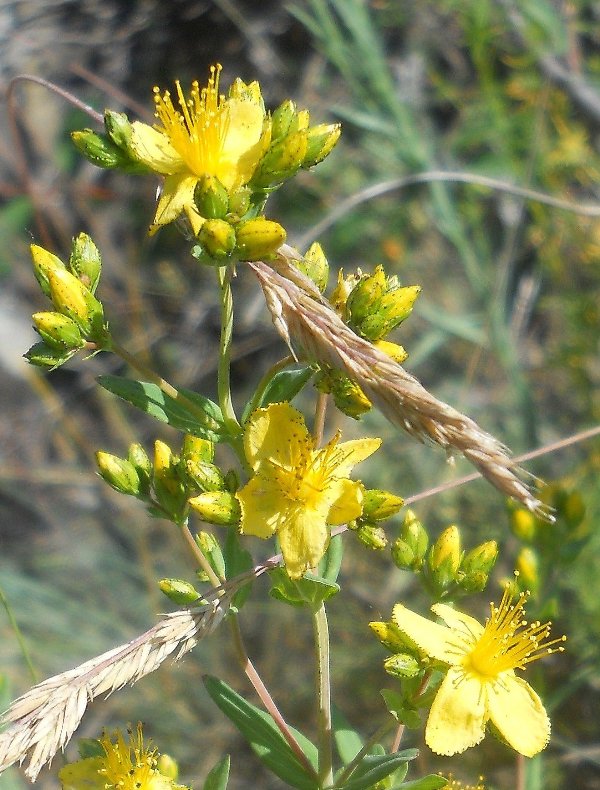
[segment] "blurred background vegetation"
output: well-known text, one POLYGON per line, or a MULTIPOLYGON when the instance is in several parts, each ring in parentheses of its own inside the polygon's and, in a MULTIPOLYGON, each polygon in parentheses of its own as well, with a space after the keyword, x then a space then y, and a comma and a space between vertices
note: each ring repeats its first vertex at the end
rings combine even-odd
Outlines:
MULTIPOLYGON (((480 186, 440 182, 388 189, 369 199, 367 188, 422 172, 448 170, 484 175, 580 204, 600 203, 600 6, 593 0, 267 0, 50 0, 44 3, 15 0, 0 7, 0 80, 3 88, 19 73, 52 79, 98 109, 125 109, 133 118, 151 112, 151 88, 205 77, 210 63, 224 64, 223 86, 236 76, 259 80, 270 108, 290 96, 317 121, 342 120, 343 141, 316 174, 303 173, 276 195, 269 214, 287 227, 290 241, 304 250, 317 234, 333 266, 370 271, 377 263, 423 290, 414 315, 394 337, 411 352, 406 366, 436 395, 459 407, 519 454, 594 426, 600 420, 600 220, 480 186)), ((126 371, 110 356, 75 362, 48 376, 27 367, 21 357, 34 340, 28 317, 44 303, 31 272, 28 245, 32 240, 67 255, 71 237, 84 229, 97 243, 105 259, 100 295, 122 340, 174 383, 214 396, 219 323, 214 272, 200 269, 173 226, 150 240, 144 234, 153 213, 154 182, 97 170, 78 158, 68 132, 91 124, 83 114, 39 86, 22 83, 17 87, 16 139, 5 103, 0 116, 0 364, 2 371, 0 434, 0 583, 24 636, 38 680, 136 636, 171 606, 157 590, 156 579, 192 570, 170 525, 149 518, 141 506, 111 491, 95 474, 93 454, 98 447, 123 456, 134 439, 150 447, 157 436, 177 446, 177 434, 137 414, 95 386, 96 375, 126 371)), ((534 605, 569 635, 568 652, 547 662, 536 682, 553 713, 552 747, 527 767, 527 788, 600 788, 600 575, 598 534, 600 441, 596 438, 530 462, 528 469, 583 499, 585 519, 561 522, 535 544, 543 576, 534 605)), ((94 737, 103 728, 142 720, 158 745, 181 761, 183 780, 196 786, 224 749, 233 752, 233 789, 272 782, 201 689, 201 672, 216 673, 250 696, 233 659, 225 628, 182 661, 90 708, 79 734, 94 737)), ((365 637, 368 620, 386 618, 400 596, 422 610, 427 604, 410 574, 393 569, 387 553, 369 553, 349 536, 342 580, 345 590, 331 605, 335 698, 352 726, 369 735, 383 720, 378 688, 394 685, 383 673, 381 645, 365 637)), ((264 580, 241 617, 252 655, 290 721, 311 733, 312 676, 304 654, 311 635, 310 622, 296 609, 269 606, 264 580)), ((461 527, 466 548, 493 537, 501 544, 501 564, 487 592, 473 598, 471 610, 483 613, 501 578, 510 574, 525 543, 509 530, 510 512, 497 492, 481 481, 424 500, 414 508, 434 537, 451 522, 461 527)), ((442 453, 396 433, 374 414, 345 432, 386 437, 386 449, 369 466, 367 483, 408 496, 470 471, 460 459, 450 466, 442 453)), ((238 306, 234 384, 241 404, 262 371, 283 354, 255 282, 241 269, 235 285, 238 306)), ((490 738, 451 765, 455 776, 474 783, 482 773, 490 787, 514 788, 515 756, 490 738)), ((32 679, 8 617, 0 609, 0 696, 4 704, 27 688, 32 679)), ((18 790, 26 785, 15 769, 0 778, 1 790, 18 790)), ((425 748, 419 762, 424 771, 449 769, 425 748)), ((52 770, 37 779, 40 789, 57 786, 52 770)), ((412 731, 406 745, 420 745, 412 731)))

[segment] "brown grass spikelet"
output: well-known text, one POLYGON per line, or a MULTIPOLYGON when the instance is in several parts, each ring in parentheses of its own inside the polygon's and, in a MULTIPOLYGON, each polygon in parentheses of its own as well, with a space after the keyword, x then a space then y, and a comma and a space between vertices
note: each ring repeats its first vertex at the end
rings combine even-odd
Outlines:
POLYGON ((448 451, 458 450, 501 492, 520 501, 530 510, 547 518, 548 514, 543 505, 517 476, 514 465, 504 445, 482 429, 471 419, 429 393, 418 380, 401 366, 351 330, 338 316, 312 283, 292 263, 301 256, 285 244, 279 251, 278 258, 269 264, 257 262, 247 264, 255 272, 263 291, 276 328, 294 354, 308 361, 316 361, 345 372, 361 389, 390 422, 420 440, 430 440, 448 451))
POLYGON ((115 648, 72 669, 39 683, 15 701, 0 720, 5 725, 9 725, 0 736, 0 773, 17 761, 21 765, 28 757, 29 761, 25 774, 33 783, 42 768, 59 750, 64 748, 78 726, 90 702, 99 695, 108 695, 128 684, 132 684, 155 670, 171 655, 176 661, 195 646, 199 640, 213 631, 226 613, 229 594, 221 592, 208 596, 209 602, 204 606, 169 613, 156 625, 130 642, 115 648))

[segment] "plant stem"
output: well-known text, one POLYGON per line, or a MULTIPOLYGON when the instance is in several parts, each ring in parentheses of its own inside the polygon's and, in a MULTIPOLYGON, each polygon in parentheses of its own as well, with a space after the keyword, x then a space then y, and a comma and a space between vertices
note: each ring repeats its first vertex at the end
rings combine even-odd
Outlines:
POLYGON ((324 604, 322 603, 313 615, 313 625, 316 649, 316 671, 318 710, 317 712, 318 728, 319 778, 322 786, 329 787, 333 782, 332 739, 331 695, 330 668, 330 645, 328 623, 324 604))
POLYGON ((34 683, 36 683, 38 679, 37 674, 32 662, 31 657, 20 628, 12 611, 12 609, 1 587, 0 588, 0 600, 7 614, 9 621, 18 643, 24 660, 27 665, 29 672, 34 683))
POLYGON ((304 753, 301 747, 292 733, 251 661, 246 651, 236 614, 228 618, 233 637, 237 658, 247 678, 255 690, 263 705, 275 722, 286 741, 305 771, 314 781, 318 781, 317 774, 304 753))
POLYGON ((219 405, 229 434, 233 437, 238 436, 242 431, 234 410, 231 396, 230 383, 230 365, 233 325, 233 300, 231 288, 231 279, 233 272, 233 266, 218 268, 218 278, 221 291, 221 330, 219 352, 218 375, 218 395, 219 405))
POLYGON ((211 584, 215 587, 219 587, 225 580, 220 578, 214 571, 209 562, 196 543, 186 521, 180 525, 183 537, 189 549, 198 565, 207 575, 211 584))
POLYGON ((319 392, 317 398, 315 410, 314 429, 313 433, 315 441, 315 445, 319 446, 322 442, 324 430, 326 413, 329 399, 327 394, 319 392))

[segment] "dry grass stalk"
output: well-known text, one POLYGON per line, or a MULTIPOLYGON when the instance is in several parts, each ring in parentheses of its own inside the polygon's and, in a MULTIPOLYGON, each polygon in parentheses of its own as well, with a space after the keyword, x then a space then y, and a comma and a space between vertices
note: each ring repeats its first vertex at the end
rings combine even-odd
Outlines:
POLYGON ((155 670, 171 655, 177 660, 195 646, 200 639, 212 632, 226 613, 229 594, 221 592, 208 597, 210 602, 202 607, 174 612, 167 615, 155 626, 127 644, 117 647, 73 669, 48 679, 35 686, 14 702, 1 718, 2 723, 11 725, 0 735, 0 773, 18 760, 21 765, 29 755, 29 763, 25 773, 30 780, 34 781, 42 767, 51 760, 58 750, 65 747, 82 719, 88 704, 97 696, 112 693, 127 684, 132 684, 155 670))
POLYGON ((519 478, 506 448, 492 436, 481 429, 473 420, 433 396, 405 369, 347 327, 310 281, 295 268, 292 261, 300 256, 285 244, 280 250, 277 260, 268 265, 260 261, 248 264, 255 272, 261 285, 276 328, 293 353, 308 361, 316 361, 346 372, 362 389, 375 406, 394 424, 420 440, 428 439, 448 450, 458 450, 500 491, 520 501, 530 510, 548 517, 543 505, 519 478))

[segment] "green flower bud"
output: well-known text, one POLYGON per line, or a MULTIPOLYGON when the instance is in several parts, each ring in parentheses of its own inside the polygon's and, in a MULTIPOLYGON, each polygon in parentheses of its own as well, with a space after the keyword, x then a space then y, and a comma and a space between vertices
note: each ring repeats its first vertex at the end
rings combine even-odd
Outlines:
POLYGON ((138 443, 132 443, 129 448, 128 453, 128 459, 137 472, 140 483, 140 493, 145 494, 149 492, 151 483, 153 470, 151 461, 142 445, 138 443))
POLYGON ((366 275, 362 277, 352 290, 347 299, 347 307, 352 324, 358 327, 372 312, 379 301, 385 293, 386 287, 386 277, 383 267, 379 264, 372 275, 366 275))
POLYGON ((401 538, 397 538, 393 543, 391 549, 391 555, 393 563, 400 569, 407 569, 418 570, 422 564, 422 559, 418 558, 413 547, 401 538))
POLYGON ((198 234, 198 241, 206 253, 214 259, 220 262, 230 256, 234 249, 236 244, 236 234, 233 228, 229 223, 222 219, 208 219, 203 224, 198 234))
POLYGON ((241 511, 239 503, 234 494, 227 491, 213 491, 204 493, 189 499, 189 504, 197 513, 202 520, 208 523, 223 526, 228 526, 236 524, 239 522, 241 511))
POLYGON ((140 483, 137 471, 130 461, 102 451, 96 451, 96 462, 100 476, 113 488, 117 491, 126 495, 137 496, 140 494, 140 483))
POLYGON ((412 678, 417 676, 421 669, 419 661, 413 656, 407 653, 398 653, 387 658, 384 662, 385 671, 392 676, 402 678, 412 678))
POLYGON ((272 140, 276 141, 280 138, 288 134, 291 125, 297 115, 295 103, 288 99, 276 108, 271 117, 271 128, 272 140))
POLYGON ((534 541, 538 527, 538 521, 534 514, 527 510, 518 507, 510 512, 510 526, 513 533, 521 540, 528 543, 534 541))
POLYGON ((55 307, 60 313, 67 316, 73 320, 86 336, 91 330, 91 316, 85 287, 78 278, 65 269, 57 269, 48 272, 48 280, 50 288, 50 296, 55 307))
POLYGON ((186 434, 183 440, 181 456, 184 461, 192 460, 200 462, 202 461, 212 463, 214 460, 215 446, 212 441, 189 434, 186 434))
POLYGON ((393 653, 397 653, 405 651, 408 645, 397 625, 393 622, 374 622, 369 622, 369 627, 374 633, 382 644, 393 653))
POLYGON ((131 123, 125 113, 113 111, 106 109, 104 115, 104 125, 109 138, 119 149, 129 152, 132 134, 131 123))
POLYGON ((373 343, 373 345, 388 356, 394 361, 401 365, 408 357, 408 354, 405 349, 401 345, 385 340, 378 340, 373 343))
POLYGON ((318 242, 314 242, 309 248, 302 259, 294 262, 297 268, 304 274, 323 292, 327 286, 329 273, 329 265, 322 248, 318 242))
POLYGON ((405 501, 402 498, 384 490, 374 489, 364 491, 363 504, 363 516, 374 521, 386 520, 398 513, 405 501))
POLYGON ((229 210, 229 197, 226 188, 216 176, 204 174, 198 181, 194 190, 194 201, 201 216, 210 219, 224 219, 229 210))
POLYGON ((160 774, 168 779, 172 779, 174 783, 178 779, 179 773, 179 768, 177 762, 170 755, 162 753, 158 756, 157 763, 157 768, 160 774))
POLYGON ((359 386, 339 370, 329 369, 322 369, 319 377, 315 382, 315 386, 321 393, 332 393, 336 407, 345 414, 355 419, 359 419, 361 415, 369 411, 372 407, 371 401, 367 397, 359 386))
POLYGON ((418 519, 413 511, 409 509, 406 513, 403 523, 400 529, 400 539, 406 543, 412 550, 414 554, 415 568, 419 568, 423 561, 428 548, 429 540, 426 530, 418 519))
POLYGON ((75 351, 69 351, 62 354, 53 348, 48 347, 45 342, 40 342, 31 347, 24 356, 30 364, 49 370, 53 370, 68 361, 73 355, 75 351))
POLYGON ((430 550, 428 561, 433 580, 437 587, 444 589, 455 580, 460 565, 461 559, 460 534, 457 527, 453 525, 447 528, 438 538, 430 550))
POLYGON ((229 492, 234 493, 238 490, 240 486, 240 482, 238 473, 235 468, 230 468, 226 473, 224 477, 224 481, 225 487, 229 492))
POLYGON ((336 145, 341 135, 341 124, 320 124, 308 129, 306 153, 302 161, 302 168, 306 169, 319 163, 327 157, 336 145))
POLYGON ((154 450, 154 464, 153 485, 156 498, 159 503, 175 521, 179 520, 183 512, 187 497, 187 492, 179 474, 179 459, 173 455, 170 447, 160 440, 156 440, 154 450))
POLYGON ((50 297, 50 289, 48 277, 50 272, 57 270, 65 270, 66 267, 60 259, 40 246, 32 244, 30 247, 34 269, 35 276, 43 291, 46 296, 50 297))
POLYGON ((341 316, 344 321, 348 320, 349 312, 347 305, 347 301, 356 284, 360 281, 361 276, 360 271, 355 274, 351 274, 346 277, 344 277, 342 268, 338 272, 337 282, 336 286, 329 299, 335 311, 341 316))
POLYGON ((364 522, 361 520, 356 531, 358 539, 368 548, 375 550, 382 550, 386 547, 388 542, 387 537, 383 528, 372 523, 364 522))
POLYGON ((78 151, 89 161, 96 166, 101 168, 108 169, 122 168, 127 169, 131 162, 129 155, 113 142, 110 138, 105 135, 96 133, 90 129, 85 129, 71 132, 71 137, 74 144, 78 151))
MULTIPOLYGON (((213 534, 204 531, 200 531, 195 538, 196 543, 204 556, 209 562, 212 568, 219 578, 225 578, 225 563, 222 551, 220 546, 213 534)), ((199 576, 203 573, 200 570, 199 576)))
POLYGON ((203 491, 217 491, 225 488, 225 484, 223 475, 220 469, 215 465, 208 462, 188 459, 184 462, 186 473, 193 485, 203 491))
POLYGON ((357 326, 361 334, 366 338, 373 341, 380 340, 388 334, 410 315, 416 300, 421 290, 421 286, 409 286, 391 290, 384 294, 374 307, 372 313, 364 318, 357 326))
POLYGON ((290 133, 309 129, 310 117, 310 112, 306 109, 298 111, 290 127, 290 133))
POLYGON ((519 586, 523 589, 528 589, 534 596, 540 586, 539 565, 539 561, 536 553, 531 547, 523 547, 519 553, 516 562, 516 566, 519 576, 519 586))
POLYGON ((495 540, 484 542, 467 553, 463 559, 461 565, 461 570, 466 574, 478 572, 489 575, 494 566, 498 556, 498 546, 495 540))
POLYGON ((158 585, 161 591, 172 601, 178 605, 188 605, 197 601, 201 598, 201 594, 196 590, 192 584, 182 579, 170 578, 166 578, 159 581, 158 585))
POLYGON ((69 264, 69 269, 83 284, 92 294, 95 292, 100 277, 101 269, 101 257, 97 247, 89 236, 85 233, 81 233, 73 240, 69 264))
POLYGON ((252 191, 247 187, 242 187, 229 195, 229 216, 233 218, 240 218, 244 216, 250 207, 252 191))
POLYGON ((259 164, 250 182, 251 186, 257 188, 267 188, 278 184, 294 175, 300 167, 306 154, 307 144, 307 130, 300 130, 289 134, 272 143, 259 164))
POLYGON ((61 352, 79 349, 85 344, 78 327, 77 324, 68 317, 56 312, 42 312, 36 313, 32 316, 35 327, 46 344, 51 348, 61 352))
POLYGON ((282 226, 275 222, 261 217, 243 221, 236 228, 237 255, 242 260, 251 261, 270 258, 285 241, 286 233, 282 226))

